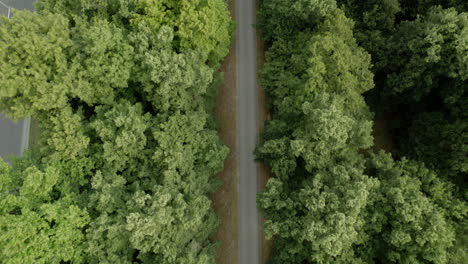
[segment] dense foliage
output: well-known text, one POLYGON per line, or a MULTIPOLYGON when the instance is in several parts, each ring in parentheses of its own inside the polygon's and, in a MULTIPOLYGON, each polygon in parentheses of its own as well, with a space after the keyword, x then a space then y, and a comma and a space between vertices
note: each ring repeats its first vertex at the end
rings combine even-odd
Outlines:
POLYGON ((130 0, 108 1, 69 0, 65 1, 47 0, 38 2, 38 13, 15 11, 12 19, 0 18, 0 61, 2 68, 0 79, 0 109, 11 118, 20 119, 30 115, 40 123, 39 144, 23 158, 16 159, 12 166, 0 161, 0 263, 170 263, 177 264, 214 263, 216 243, 209 238, 218 224, 209 198, 219 185, 214 175, 221 170, 228 151, 218 138, 211 113, 215 94, 221 77, 218 68, 221 60, 228 52, 233 26, 224 0, 172 1, 150 1, 130 0))
POLYGON ((342 1, 346 10, 357 22, 356 35, 360 42, 372 55, 374 66, 376 88, 368 96, 369 105, 380 116, 396 116, 390 126, 394 128, 393 134, 398 136, 399 149, 393 151, 396 156, 407 156, 422 161, 456 183, 464 185, 461 189, 462 193, 466 191, 465 181, 468 170, 466 139, 468 135, 465 128, 468 110, 466 102, 468 101, 468 63, 466 55, 468 51, 468 5, 466 1, 394 1, 386 1, 389 8, 379 11, 381 15, 382 20, 374 20, 369 16, 378 4, 361 6, 360 10, 355 8, 355 1, 342 1), (380 23, 385 16, 385 27, 380 23))
POLYGON ((261 83, 268 95, 272 119, 266 122, 262 142, 257 149, 257 159, 271 166, 273 174, 264 190, 257 198, 266 219, 265 236, 274 239, 275 249, 269 263, 464 263, 467 259, 465 234, 468 227, 465 180, 468 162, 466 106, 468 37, 467 11, 465 1, 345 1, 290 1, 264 0, 259 11, 259 27, 268 45, 265 64, 260 73, 261 83), (391 114, 388 121, 401 147, 374 153, 372 126, 373 115, 367 104, 381 118, 391 114))

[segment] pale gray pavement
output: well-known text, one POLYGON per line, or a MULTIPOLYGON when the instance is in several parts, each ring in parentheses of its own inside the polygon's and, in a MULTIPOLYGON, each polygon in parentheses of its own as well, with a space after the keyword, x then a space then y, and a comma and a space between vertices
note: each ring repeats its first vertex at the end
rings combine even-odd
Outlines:
MULTIPOLYGON (((12 155, 17 156, 21 155, 28 146, 29 140, 29 135, 30 119, 23 120, 16 123, 11 121, 1 114, 0 115, 0 157, 7 161, 9 160, 8 157, 12 155)), ((3 3, 0 3, 0 15, 7 15, 8 11, 7 6, 17 9, 26 9, 33 10, 33 4, 34 0, 0 0, 3 3)))
POLYGON ((33 3, 38 1, 34 0, 0 0, 2 2, 8 6, 20 10, 24 9, 33 10, 33 3))
POLYGON ((239 183, 238 187, 239 193, 239 233, 239 244, 240 264, 260 264, 259 217, 256 204, 256 196, 258 188, 257 166, 255 162, 253 153, 257 143, 257 90, 256 86, 257 80, 256 33, 254 28, 256 12, 256 0, 238 0, 236 3, 236 19, 237 23, 236 40, 237 62, 237 82, 238 104, 238 163, 239 183))

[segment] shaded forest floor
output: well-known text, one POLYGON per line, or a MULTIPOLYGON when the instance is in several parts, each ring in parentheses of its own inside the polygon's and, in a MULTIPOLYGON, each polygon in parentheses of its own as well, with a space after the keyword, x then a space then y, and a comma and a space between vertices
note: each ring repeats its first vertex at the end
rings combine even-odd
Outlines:
POLYGON ((384 116, 375 119, 373 123, 373 132, 372 132, 374 139, 374 145, 372 149, 376 152, 380 150, 385 150, 386 152, 393 153, 397 149, 395 140, 391 132, 389 117, 384 116))

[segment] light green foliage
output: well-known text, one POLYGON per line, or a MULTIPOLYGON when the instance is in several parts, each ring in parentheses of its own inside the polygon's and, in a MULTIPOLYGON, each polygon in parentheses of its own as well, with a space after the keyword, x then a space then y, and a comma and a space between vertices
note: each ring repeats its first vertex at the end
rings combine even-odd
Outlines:
POLYGON ((259 196, 259 205, 264 210, 266 219, 265 233, 268 238, 274 236, 277 241, 288 241, 284 253, 281 249, 274 258, 274 263, 290 263, 293 259, 295 263, 321 263, 334 259, 340 263, 349 263, 354 257, 352 253, 352 246, 359 242, 359 230, 363 224, 362 212, 366 205, 369 193, 377 186, 377 182, 364 175, 362 168, 356 167, 350 164, 341 164, 331 168, 325 169, 306 174, 304 180, 295 185, 291 185, 274 178, 267 185, 267 191, 259 196))
POLYGON ((298 157, 302 157, 306 164, 305 168, 310 171, 316 168, 324 168, 344 160, 354 159, 354 155, 361 149, 369 148, 372 144, 372 122, 369 120, 365 120, 353 118, 349 111, 343 110, 344 101, 344 97, 331 97, 327 94, 319 94, 316 100, 304 103, 303 107, 304 115, 304 122, 292 133, 291 150, 294 156, 298 157))
POLYGON ((190 193, 194 192, 201 194, 209 193, 213 191, 213 183, 211 177, 222 169, 222 162, 227 155, 228 149, 221 145, 215 131, 205 129, 208 119, 208 114, 201 112, 196 112, 186 115, 174 115, 159 123, 153 132, 155 142, 158 147, 152 157, 155 162, 161 166, 165 184, 177 184, 177 188, 182 189, 190 193), (193 186, 193 184, 201 184, 198 186, 193 186))
POLYGON ((112 24, 104 20, 96 20, 90 23, 78 19, 72 33, 74 44, 74 53, 73 60, 79 67, 76 73, 76 84, 72 89, 72 94, 88 104, 113 104, 115 99, 124 89, 128 87, 128 81, 133 64, 133 48, 129 45, 123 30, 112 24))
MULTIPOLYGON (((104 162, 106 166, 93 177, 92 184, 94 191, 90 199, 90 205, 99 214, 88 230, 90 262, 131 263, 134 253, 138 250, 138 259, 151 263, 214 263, 213 244, 208 242, 208 237, 216 226, 217 220, 211 209, 211 202, 207 196, 215 190, 216 184, 212 176, 222 169, 223 161, 227 154, 227 149, 221 145, 214 131, 204 131, 207 118, 206 114, 194 114, 192 115, 175 115, 156 122, 149 148, 139 150, 139 155, 130 160, 138 152, 118 155, 120 150, 106 153, 104 149, 104 156, 113 154, 112 158, 121 157, 117 164, 126 164, 120 168, 125 168, 121 175, 115 173, 114 160, 104 162)), ((120 126, 121 135, 133 134, 136 127, 145 127, 131 122, 132 126, 120 126)), ((121 141, 130 144, 131 136, 121 141)), ((129 116, 128 121, 136 119, 129 116)))
POLYGON ((129 15, 129 4, 134 3, 134 0, 42 0, 34 4, 40 14, 50 12, 55 13, 59 13, 70 19, 73 19, 79 17, 85 17, 89 20, 93 18, 110 19, 114 22, 123 22, 117 20, 124 14, 129 15))
POLYGON ((166 0, 162 1, 156 0, 135 0, 136 8, 141 11, 141 15, 137 15, 131 18, 132 24, 138 25, 141 21, 145 21, 154 31, 158 31, 162 26, 168 26, 174 29, 174 46, 177 50, 182 51, 195 50, 200 52, 212 63, 217 63, 227 55, 232 33, 233 27, 227 8, 226 2, 222 0, 198 0, 188 1, 166 0))
POLYGON ((45 111, 58 110, 64 108, 71 98, 78 98, 88 104, 99 103, 111 104, 119 91, 128 86, 128 81, 133 61, 132 48, 126 42, 121 30, 105 21, 100 20, 90 23, 79 20, 73 29, 69 28, 67 19, 59 15, 48 14, 41 16, 27 12, 17 11, 11 20, 5 20, 5 25, 1 27, 3 40, 0 47, 3 73, 0 80, 0 85, 7 88, 2 90, 0 94, 0 105, 12 118, 19 119, 32 114, 36 115, 45 111))
MULTIPOLYGON (((325 93, 320 93, 312 100, 303 104, 303 114, 301 117, 302 122, 294 125, 291 124, 286 131, 271 135, 268 134, 264 135, 265 142, 257 149, 257 158, 270 164, 275 175, 282 177, 287 177, 292 174, 297 167, 298 159, 305 162, 303 165, 307 171, 311 172, 315 169, 322 169, 344 161, 354 162, 356 154, 359 150, 369 148, 372 144, 371 127, 371 120, 357 119, 352 116, 350 112, 343 109, 344 102, 344 98, 339 96, 335 96, 325 93)), ((281 130, 281 122, 269 122, 266 127, 267 131, 274 130, 275 126, 281 130)))
MULTIPOLYGON (((356 112, 366 107, 360 94, 374 87, 370 70, 370 57, 363 49, 358 47, 352 35, 352 22, 344 16, 342 11, 336 10, 327 16, 324 22, 320 24, 317 31, 312 33, 299 33, 293 40, 277 40, 267 54, 266 63, 261 72, 261 83, 271 98, 272 110, 282 117, 292 118, 302 111, 302 104, 319 92, 325 92, 343 95, 346 99, 345 103, 351 111, 356 112)), ((362 115, 366 115, 365 110, 362 115)))
POLYGON ((70 32, 67 19, 60 15, 50 14, 40 16, 27 11, 15 11, 15 15, 10 20, 0 16, 0 60, 2 73, 0 77, 0 108, 13 118, 18 119, 43 111, 64 107, 67 103, 67 96, 72 88, 71 81, 76 73, 71 68, 68 59, 69 53, 73 43, 70 38, 70 32))
POLYGON ((41 12, 49 11, 67 14, 71 17, 81 16, 89 18, 98 17, 112 21, 132 31, 142 23, 148 25, 155 34, 165 25, 173 29, 174 35, 173 47, 178 51, 182 52, 194 50, 201 53, 211 66, 218 67, 220 62, 228 53, 233 31, 233 23, 229 15, 226 0, 182 0, 122 0, 116 1, 102 0, 98 1, 82 0, 68 0, 64 1, 46 0, 40 3, 38 7, 41 12))
POLYGON ((22 263, 58 263, 62 261, 70 261, 74 263, 83 263, 83 242, 84 238, 83 229, 89 222, 88 213, 74 202, 71 194, 57 193, 54 189, 64 175, 59 166, 50 165, 43 169, 32 166, 20 171, 13 169, 0 159, 0 228, 2 232, 0 239, 0 262, 5 264, 22 263))
POLYGON ((286 39, 300 31, 313 28, 328 14, 336 9, 336 0, 331 0, 262 0, 258 20, 259 20, 258 25, 262 31, 262 36, 268 43, 280 39, 286 39))
POLYGON ((86 133, 86 129, 82 124, 84 118, 83 114, 79 112, 75 113, 70 106, 63 108, 51 111, 46 116, 45 114, 38 116, 41 121, 40 127, 42 135, 39 141, 40 150, 44 156, 54 160, 73 160, 76 158, 86 156, 90 140, 86 133))
POLYGON ((176 192, 172 186, 154 186, 152 190, 153 196, 145 192, 137 192, 129 203, 132 208, 132 212, 128 215, 125 228, 131 232, 130 242, 148 261, 147 263, 214 263, 214 245, 210 243, 206 242, 211 232, 217 225, 217 220, 211 209, 211 202, 207 196, 189 196, 185 198, 183 193, 176 192))
POLYGON ((173 30, 168 27, 162 27, 157 34, 152 33, 151 29, 143 23, 135 33, 131 37, 132 42, 135 47, 137 66, 133 75, 134 81, 139 82, 141 91, 145 95, 145 99, 151 103, 156 112, 183 112, 198 109, 205 103, 204 98, 208 91, 208 87, 213 80, 214 70, 205 64, 206 58, 198 52, 194 51, 188 51, 184 53, 178 53, 173 50, 171 46, 173 39, 173 30))
POLYGON ((218 225, 210 197, 220 184, 214 176, 222 170, 228 150, 219 140, 211 113, 221 74, 217 70, 230 45, 232 26, 225 0, 172 1, 108 0, 93 1, 83 0, 45 0, 38 3, 39 15, 17 11, 11 20, 0 21, 0 56, 2 67, 0 99, 0 110, 17 119, 31 115, 40 122, 41 134, 36 149, 27 156, 17 160, 12 168, 0 161, 0 263, 127 263, 214 264, 216 244, 210 238, 218 225))
POLYGON ((143 110, 141 104, 132 105, 128 101, 122 100, 112 106, 100 106, 96 107, 96 114, 95 119, 89 126, 95 130, 98 139, 92 149, 102 155, 102 161, 106 168, 117 171, 127 168, 132 166, 132 161, 140 156, 145 149, 147 141, 145 132, 150 125, 149 120, 151 115, 149 113, 143 114, 143 110))

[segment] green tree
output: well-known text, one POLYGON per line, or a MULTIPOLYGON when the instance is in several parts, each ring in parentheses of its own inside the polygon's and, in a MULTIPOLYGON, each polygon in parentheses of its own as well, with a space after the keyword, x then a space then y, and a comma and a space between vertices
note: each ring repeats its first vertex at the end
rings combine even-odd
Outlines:
MULTIPOLYGON (((307 171, 311 172, 315 169, 321 169, 329 167, 335 164, 339 164, 345 160, 354 162, 358 151, 368 148, 372 145, 371 127, 372 123, 370 120, 361 119, 357 119, 349 112, 343 109, 344 101, 344 97, 332 96, 326 93, 320 93, 315 99, 303 104, 303 109, 302 122, 295 126, 290 126, 286 133, 282 132, 272 137, 264 137, 265 141, 257 150, 257 158, 271 165, 275 175, 282 177, 291 177, 288 175, 294 175, 295 169, 301 164, 307 171)), ((266 130, 274 130, 276 126, 283 124, 276 121, 267 123, 266 130)), ((271 136, 267 134, 264 136, 271 136)))
POLYGON ((233 25, 227 9, 227 5, 226 1, 220 0, 205 0, 183 1, 166 0, 162 1, 154 0, 148 1, 136 0, 136 8, 143 12, 136 12, 137 16, 130 18, 133 24, 138 25, 139 21, 145 21, 153 30, 158 30, 165 25, 174 29, 174 46, 177 50, 182 51, 195 50, 201 52, 209 60, 211 64, 217 65, 219 61, 227 55, 233 30, 233 25))
POLYGON ((98 1, 82 0, 68 0, 64 1, 46 0, 39 3, 38 8, 40 12, 50 12, 66 14, 70 17, 84 17, 88 20, 95 17, 103 18, 116 23, 132 31, 139 26, 142 22, 150 27, 153 32, 158 32, 164 25, 173 29, 174 33, 173 47, 180 52, 195 50, 203 54, 204 58, 208 60, 210 65, 216 68, 219 67, 219 63, 228 53, 234 27, 227 8, 227 3, 223 0, 198 0, 188 1, 166 0, 122 0, 116 1, 102 0, 98 1))
POLYGON ((220 61, 227 53, 231 38, 232 24, 224 0, 174 1, 147 1, 131 0, 109 1, 68 0, 64 1, 47 0, 38 3, 39 14, 17 11, 12 19, 0 21, 0 58, 6 74, 0 76, 0 85, 7 87, 0 91, 0 110, 17 119, 31 115, 40 122, 41 135, 33 158, 23 157, 11 168, 0 163, 0 229, 1 259, 11 259, 11 263, 131 263, 210 264, 215 262, 216 243, 210 239, 217 225, 217 218, 213 211, 210 197, 220 184, 214 176, 221 170, 228 151, 219 140, 211 113, 215 93, 222 75, 217 70, 220 61), (15 238, 18 228, 26 230, 15 238))
POLYGON ((0 236, 0 263, 10 264, 19 263, 58 263, 62 261, 70 261, 74 263, 83 263, 84 251, 84 235, 83 230, 90 220, 87 211, 79 206, 75 201, 73 192, 61 192, 55 188, 64 183, 63 178, 70 172, 62 170, 63 166, 52 164, 48 165, 43 168, 32 166, 20 169, 11 166, 0 160, 0 228, 2 232, 0 236))
POLYGON ((63 108, 49 111, 47 114, 35 115, 34 117, 40 121, 40 125, 41 137, 39 138, 38 147, 43 157, 50 160, 72 160, 87 156, 90 139, 87 134, 87 130, 83 123, 85 118, 82 112, 78 112, 74 113, 73 109, 69 106, 63 108))
POLYGON ((414 122, 409 129, 409 135, 408 140, 411 147, 407 146, 404 150, 405 152, 428 165, 439 170, 442 176, 450 178, 460 186, 461 191, 467 191, 464 179, 468 170, 468 158, 467 160, 468 147, 465 142, 468 140, 468 125, 466 121, 461 118, 453 121, 447 119, 443 113, 437 112, 425 112, 414 118, 414 122))
MULTIPOLYGON (((465 136, 463 122, 466 118, 465 65, 466 13, 459 13, 454 9, 430 8, 418 19, 409 8, 411 0, 403 4, 395 0, 373 1, 337 1, 347 13, 357 19, 357 29, 339 8, 296 28, 291 17, 307 9, 296 10, 293 2, 281 6, 281 1, 264 1, 259 19, 270 48, 260 76, 262 85, 270 98, 272 120, 266 122, 263 140, 256 152, 257 159, 271 166, 273 176, 258 197, 258 204, 266 219, 264 235, 275 240, 275 248, 270 263, 464 263, 466 240, 463 235, 467 228, 467 204, 459 192, 465 185, 445 181, 455 174, 460 179, 467 175, 464 166, 466 162, 465 136), (372 144, 370 113, 362 96, 373 87, 374 76, 379 89, 376 93, 387 99, 373 108, 401 106, 406 115, 400 121, 401 135, 405 135, 406 152, 428 164, 402 158, 394 160, 389 153, 372 154, 368 149, 372 144), (364 46, 372 55, 375 75, 371 72, 370 55, 356 43, 364 46), (275 11, 285 16, 272 16, 275 11), (285 19, 290 11, 291 19, 285 19)), ((419 1, 420 8, 432 1, 419 1)), ((453 1, 440 1, 444 7, 453 1)))
POLYGON ((468 2, 461 0, 416 0, 404 1, 400 0, 400 6, 401 4, 403 14, 408 18, 415 18, 421 14, 425 14, 431 7, 439 5, 444 8, 448 8, 452 7, 457 9, 460 12, 468 12, 468 2))
POLYGON ((304 172, 303 179, 295 183, 273 178, 268 182, 266 191, 260 194, 258 202, 264 213, 267 220, 265 224, 265 234, 267 238, 274 238, 277 245, 276 253, 273 257, 273 263, 327 263, 331 262, 342 263, 351 263, 359 260, 353 256, 353 244, 362 243, 359 233, 364 223, 363 214, 369 194, 376 188, 378 182, 363 174, 363 164, 342 163, 329 168, 316 170, 312 173, 304 172))
POLYGON ((0 17, 0 60, 2 67, 2 73, 0 77, 0 109, 15 119, 21 119, 32 114, 36 114, 41 111, 46 111, 63 107, 67 104, 69 95, 73 86, 71 81, 75 78, 76 72, 69 60, 73 43, 67 19, 57 14, 48 14, 40 16, 27 11, 15 11, 15 15, 10 19, 0 17))
POLYGON ((133 49, 129 44, 123 30, 115 25, 103 20, 96 19, 91 22, 76 19, 72 32, 72 38, 74 43, 72 57, 77 67, 74 85, 71 90, 73 97, 77 97, 88 105, 95 104, 114 104, 115 100, 120 96, 128 86, 131 71, 133 67, 134 57, 133 49))
POLYGON ((100 106, 96 107, 96 114, 93 121, 90 124, 90 128, 94 130, 95 139, 92 146, 93 154, 91 155, 96 155, 95 159, 99 161, 105 168, 115 172, 132 167, 133 160, 138 158, 145 150, 147 143, 147 137, 146 133, 150 126, 150 120, 151 116, 148 112, 144 114, 141 104, 137 104, 133 105, 127 101, 122 99, 113 106, 100 106))
POLYGON ((367 166, 370 174, 381 181, 379 192, 374 196, 369 207, 369 215, 364 218, 370 220, 366 225, 366 234, 370 239, 367 246, 373 248, 374 258, 386 263, 456 263, 451 260, 456 260, 458 254, 464 254, 453 245, 456 239, 455 231, 466 219, 468 207, 465 202, 453 198, 453 186, 442 181, 435 172, 428 169, 421 163, 407 160, 394 161, 389 154, 380 153, 371 157, 367 166))
POLYGON ((207 96, 209 85, 213 82, 214 70, 205 64, 206 59, 200 52, 192 51, 187 51, 183 53, 178 53, 172 49, 171 43, 174 37, 173 29, 165 26, 160 29, 157 34, 152 33, 151 28, 142 23, 137 31, 133 32, 130 36, 136 55, 135 60, 137 61, 132 78, 134 82, 138 82, 138 90, 152 106, 155 112, 160 113, 173 112, 175 113, 196 110, 202 107, 206 104, 205 96, 207 96))
POLYGON ((267 53, 265 66, 261 69, 261 83, 271 99, 272 110, 282 118, 293 120, 302 110, 302 104, 319 92, 325 92, 343 95, 346 99, 345 103, 350 111, 358 113, 362 116, 368 118, 369 114, 364 111, 365 105, 361 94, 373 87, 373 76, 370 70, 370 56, 362 48, 358 47, 352 33, 353 22, 346 18, 341 10, 335 10, 329 14, 319 26, 316 32, 298 33, 295 39, 277 40, 267 53))
POLYGON ((398 32, 389 40, 389 44, 392 49, 388 55, 390 64, 384 65, 385 69, 394 69, 387 72, 384 91, 400 95, 404 94, 413 98, 417 101, 445 82, 461 82, 467 81, 468 76, 467 59, 465 55, 468 48, 468 13, 459 13, 454 9, 432 8, 427 15, 412 22, 404 22, 399 25, 398 32))
POLYGON ((258 18, 258 25, 262 32, 263 39, 270 43, 280 39, 289 39, 290 37, 294 37, 297 32, 313 28, 327 15, 336 9, 336 0, 296 0, 292 1, 284 0, 262 0, 258 18))
MULTIPOLYGON (((135 152, 122 154, 120 149, 107 151, 105 146, 101 153, 105 164, 92 178, 93 191, 90 197, 90 210, 96 218, 87 230, 88 250, 90 263, 131 263, 137 251, 138 258, 145 263, 213 263, 214 259, 213 245, 208 239, 218 222, 211 208, 211 202, 208 196, 216 189, 217 184, 213 176, 222 169, 223 162, 227 154, 227 149, 221 145, 215 131, 204 131, 208 115, 201 113, 188 115, 173 115, 164 120, 150 119, 146 124, 155 124, 154 129, 145 146, 141 145, 140 149, 135 148, 135 152)), ((146 134, 143 125, 138 125, 137 116, 131 117, 125 108, 131 106, 123 104, 108 112, 108 118, 118 110, 122 115, 112 119, 123 122, 99 122, 99 134, 113 135, 103 131, 119 131, 120 136, 112 136, 116 141, 113 145, 127 146, 133 142, 143 142, 138 138, 146 134), (107 129, 101 126, 107 124, 107 129)), ((139 115, 138 111, 132 113, 139 115)))
POLYGON ((105 21, 99 20, 89 23, 81 20, 76 22, 75 27, 70 28, 68 20, 62 16, 57 14, 36 15, 26 11, 17 11, 11 20, 3 19, 4 25, 0 28, 2 41, 0 51, 4 73, 0 78, 0 83, 4 88, 0 93, 0 106, 9 116, 18 119, 31 115, 38 115, 45 111, 59 110, 67 106, 69 100, 78 98, 88 105, 97 103, 112 104, 120 91, 127 87, 133 60, 133 49, 128 44, 121 30, 105 21))

